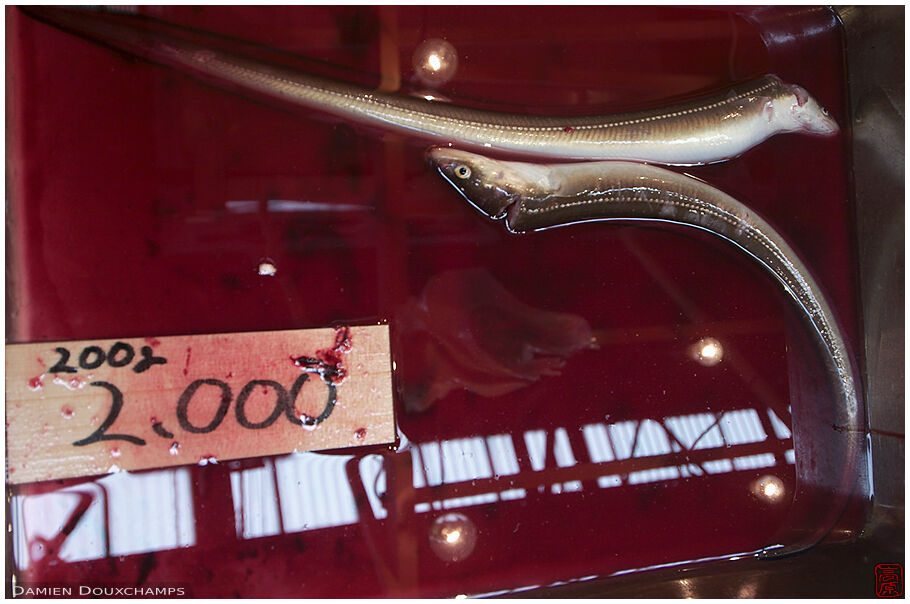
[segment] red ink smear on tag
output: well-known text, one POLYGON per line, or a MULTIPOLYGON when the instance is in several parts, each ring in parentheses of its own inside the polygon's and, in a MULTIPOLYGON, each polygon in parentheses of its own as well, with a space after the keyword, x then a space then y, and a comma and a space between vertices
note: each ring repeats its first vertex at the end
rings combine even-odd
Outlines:
POLYGON ((350 352, 353 344, 349 326, 335 327, 335 340, 333 348, 317 350, 316 357, 326 365, 335 369, 331 377, 332 382, 337 384, 343 381, 347 375, 347 371, 343 364, 343 356, 350 352))

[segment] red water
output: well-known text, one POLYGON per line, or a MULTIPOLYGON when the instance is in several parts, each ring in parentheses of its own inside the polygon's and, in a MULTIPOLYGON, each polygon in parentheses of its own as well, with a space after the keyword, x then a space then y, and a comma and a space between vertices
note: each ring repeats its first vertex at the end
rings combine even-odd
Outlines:
MULTIPOLYGON (((692 230, 590 223, 516 237, 470 208, 424 163, 425 144, 396 134, 357 129, 331 116, 268 106, 77 38, 8 8, 8 342, 290 329, 388 321, 392 331, 397 416, 402 442, 398 450, 345 451, 335 474, 311 472, 276 489, 284 461, 271 459, 190 467, 187 504, 147 510, 154 495, 137 488, 103 496, 110 518, 67 502, 74 492, 96 494, 121 475, 14 488, 15 559, 19 581, 138 585, 185 584, 194 596, 439 596, 495 592, 750 551, 827 535, 852 493, 843 435, 823 414, 835 399, 824 385, 824 367, 795 311, 770 275, 727 243, 692 230), (189 517, 190 535, 169 545, 142 545, 149 517, 189 517), (808 445, 796 448, 807 496, 793 503, 797 480, 788 431, 792 409, 823 409, 816 424, 796 425, 808 445), (434 520, 457 511, 473 546, 450 556, 433 531, 434 520), (353 501, 354 514, 315 527, 292 519, 323 517, 305 506, 339 507, 341 499, 353 501), (713 366, 696 362, 690 348, 706 336, 723 344, 723 359, 713 366), (609 434, 616 461, 603 461, 584 432, 609 434), (758 479, 776 476, 777 497, 755 494, 758 479), (364 472, 381 458, 385 481, 366 480, 364 472), (268 531, 254 525, 276 509, 279 521, 268 531), (27 502, 53 498, 57 517, 27 502), (510 441, 514 452, 497 453, 498 434, 510 441), (275 265, 275 276, 259 274, 263 261, 275 265), (440 477, 432 451, 444 452, 440 477), (369 495, 380 493, 383 513, 369 495)), ((434 92, 460 104, 527 113, 596 113, 663 104, 772 72, 807 89, 845 126, 847 111, 841 30, 830 12, 809 7, 756 9, 453 7, 438 8, 142 7, 141 12, 174 23, 246 40, 319 61, 326 74, 399 84, 401 93, 423 91, 412 70, 412 52, 427 38, 446 38, 460 57, 455 78, 434 92)), ((853 352, 860 348, 845 132, 834 139, 781 135, 729 162, 687 170, 753 207, 787 236, 829 295, 853 352)), ((857 529, 857 516, 847 515, 840 536, 857 529)))

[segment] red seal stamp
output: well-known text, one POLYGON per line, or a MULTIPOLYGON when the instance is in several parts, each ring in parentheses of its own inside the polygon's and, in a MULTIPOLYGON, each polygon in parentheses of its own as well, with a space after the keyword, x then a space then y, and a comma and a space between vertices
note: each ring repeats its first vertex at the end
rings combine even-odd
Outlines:
POLYGON ((875 566, 875 593, 877 597, 897 598, 904 596, 903 579, 903 570, 901 565, 896 563, 882 563, 875 566))

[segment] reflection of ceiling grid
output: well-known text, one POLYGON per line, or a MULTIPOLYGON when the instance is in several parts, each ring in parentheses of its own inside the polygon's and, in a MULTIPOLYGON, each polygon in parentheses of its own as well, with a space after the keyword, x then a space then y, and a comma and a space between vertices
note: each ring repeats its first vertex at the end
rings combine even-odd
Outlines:
MULTIPOLYGON (((594 481, 602 489, 762 468, 795 463, 790 428, 769 408, 766 421, 757 409, 748 408, 717 413, 698 413, 664 418, 589 424, 580 427, 586 451, 573 451, 566 428, 525 431, 518 449, 511 433, 410 444, 414 514, 495 502, 581 491, 584 483, 594 481), (769 421, 774 433, 767 435, 762 422, 769 421), (527 458, 520 458, 517 450, 527 451, 527 458)), ((188 471, 183 468, 135 474, 121 473, 54 492, 13 497, 12 514, 15 559, 19 568, 26 568, 42 557, 43 544, 57 542, 61 559, 71 562, 195 545, 193 506, 188 471), (34 527, 28 518, 45 519, 34 527)), ((368 508, 375 519, 384 519, 385 470, 382 457, 301 453, 262 461, 261 465, 230 472, 237 537, 245 539, 355 524, 368 508), (366 491, 370 506, 358 508, 353 491, 366 491), (349 463, 358 463, 358 472, 348 474, 349 463), (363 482, 352 486, 351 479, 363 482)))

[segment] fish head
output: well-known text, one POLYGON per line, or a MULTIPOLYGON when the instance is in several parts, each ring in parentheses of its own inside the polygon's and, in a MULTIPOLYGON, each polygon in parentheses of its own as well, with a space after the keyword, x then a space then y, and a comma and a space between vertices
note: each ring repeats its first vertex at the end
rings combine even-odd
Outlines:
POLYGON ((484 214, 496 220, 505 216, 509 207, 520 198, 523 179, 511 166, 511 162, 504 162, 473 153, 447 147, 433 147, 427 152, 428 161, 465 199, 484 214))
POLYGON ((811 133, 829 137, 839 132, 839 126, 822 105, 803 88, 797 85, 784 84, 784 93, 776 101, 775 113, 782 116, 787 130, 811 133))

